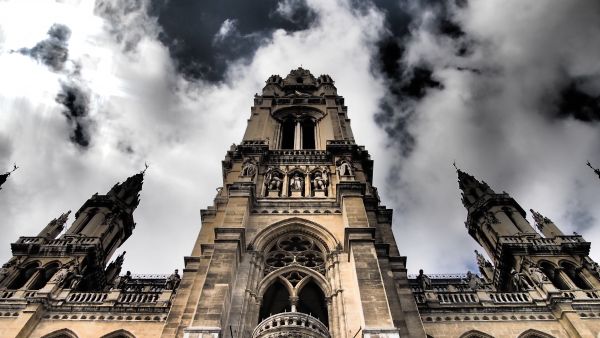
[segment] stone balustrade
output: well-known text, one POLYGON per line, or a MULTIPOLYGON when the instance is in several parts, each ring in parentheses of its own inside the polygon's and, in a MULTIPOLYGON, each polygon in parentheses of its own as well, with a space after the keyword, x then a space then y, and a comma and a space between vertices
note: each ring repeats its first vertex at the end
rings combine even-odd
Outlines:
POLYGON ((330 336, 327 327, 316 318, 307 314, 296 312, 287 312, 274 315, 262 321, 254 330, 252 336, 254 338, 267 338, 286 337, 309 338, 327 338, 330 336))
POLYGON ((67 298, 67 303, 101 303, 105 301, 109 294, 105 292, 72 292, 67 298))
POLYGON ((516 292, 512 293, 489 293, 490 298, 493 302, 497 304, 504 303, 532 303, 531 299, 527 293, 523 292, 516 292))
POLYGON ((128 293, 122 293, 120 294, 117 302, 120 303, 156 303, 160 296, 160 293, 154 293, 156 292, 148 293, 132 293, 126 292, 128 293))
POLYGON ((441 305, 442 304, 456 304, 475 303, 479 303, 479 299, 475 293, 437 293, 437 297, 441 305))

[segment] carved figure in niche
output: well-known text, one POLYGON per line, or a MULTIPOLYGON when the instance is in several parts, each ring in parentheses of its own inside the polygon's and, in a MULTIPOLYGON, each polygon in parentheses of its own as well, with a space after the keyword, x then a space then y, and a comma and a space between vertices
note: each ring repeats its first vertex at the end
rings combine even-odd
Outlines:
POLYGON ((532 280, 536 285, 540 285, 549 280, 548 279, 547 277, 539 267, 535 266, 530 266, 532 267, 528 268, 528 272, 532 280))
POLYGON ((472 290, 477 290, 483 288, 484 284, 480 277, 474 274, 470 271, 468 271, 466 281, 469 286, 472 290))
POLYGON ((180 275, 178 273, 178 269, 175 269, 173 273, 167 278, 165 285, 165 289, 170 290, 175 290, 179 286, 181 279, 180 275))
POLYGON ((514 268, 511 272, 512 277, 511 278, 511 283, 513 291, 518 291, 516 292, 525 291, 531 289, 531 286, 527 281, 523 273, 517 272, 514 268))
POLYGON ((49 283, 55 283, 61 285, 67 276, 68 274, 69 268, 69 264, 68 264, 66 265, 65 265, 55 273, 49 281, 49 283))
POLYGON ((70 264, 67 271, 67 274, 62 285, 64 287, 70 289, 75 289, 81 280, 82 277, 83 276, 79 274, 79 269, 76 264, 70 264))
POLYGON ((423 269, 421 269, 419 270, 419 274, 416 278, 416 280, 419 286, 422 290, 430 290, 432 289, 432 285, 431 280, 428 276, 423 273, 423 269))
POLYGON ((347 160, 344 160, 340 161, 338 166, 337 169, 339 173, 339 175, 344 176, 352 176, 353 174, 352 167, 351 163, 347 160))
POLYGON ((249 177, 253 178, 255 175, 257 171, 257 167, 255 163, 250 159, 246 159, 243 164, 241 172, 241 176, 245 177, 249 177))
POLYGON ((313 188, 316 190, 326 190, 328 186, 329 181, 327 168, 326 170, 326 167, 322 172, 318 171, 314 173, 313 184, 313 188))
POLYGON ((304 186, 304 180, 297 171, 292 178, 290 180, 290 186, 291 190, 300 191, 302 191, 304 186))
POLYGON ((280 192, 282 187, 282 179, 281 174, 277 171, 270 167, 267 171, 265 175, 265 183, 267 186, 268 191, 276 191, 280 192))

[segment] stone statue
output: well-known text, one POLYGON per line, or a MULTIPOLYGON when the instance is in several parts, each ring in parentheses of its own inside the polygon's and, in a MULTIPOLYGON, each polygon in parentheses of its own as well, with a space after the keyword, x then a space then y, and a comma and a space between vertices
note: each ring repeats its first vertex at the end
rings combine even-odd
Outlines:
POLYGON ((290 186, 291 190, 294 190, 299 191, 303 190, 304 185, 304 181, 303 179, 297 171, 292 178, 290 180, 290 186))
POLYGON ((127 282, 131 280, 131 272, 129 271, 127 271, 125 275, 121 276, 117 276, 113 281, 112 285, 112 289, 122 289, 126 286, 127 282))
POLYGON ((69 264, 68 264, 66 265, 65 265, 55 273, 49 281, 49 283, 55 283, 59 285, 63 285, 62 284, 65 280, 68 274, 69 270, 69 264))
POLYGON ((181 279, 180 275, 178 273, 178 269, 175 269, 173 273, 167 278, 165 285, 165 289, 171 290, 175 290, 179 286, 181 279))
POLYGON ((517 292, 525 291, 531 289, 531 287, 522 273, 516 271, 516 270, 512 269, 511 274, 511 282, 513 290, 517 292))
POLYGON ((428 276, 423 273, 423 269, 421 269, 419 270, 419 274, 416 279, 416 280, 420 288, 425 291, 426 290, 430 290, 432 289, 432 285, 431 280, 428 276))
POLYGON ((539 267, 535 266, 532 266, 527 270, 532 280, 536 285, 540 285, 544 282, 548 281, 548 278, 539 267))
POLYGON ((352 168, 352 167, 349 161, 345 160, 342 160, 337 168, 340 175, 343 176, 349 176, 353 175, 352 168))
POLYGON ((483 284, 484 284, 480 277, 470 271, 468 271, 466 281, 469 286, 472 290, 477 290, 483 288, 483 284))
POLYGON ((323 173, 319 171, 315 172, 313 182, 313 188, 316 190, 326 190, 328 186, 328 179, 326 170, 327 169, 323 170, 323 173))
POLYGON ((253 162, 251 159, 247 159, 244 163, 242 167, 241 174, 241 176, 254 178, 255 175, 257 171, 257 166, 253 162))
POLYGON ((280 177, 280 173, 276 171, 271 167, 267 171, 265 175, 265 184, 267 185, 268 191, 281 191, 282 183, 282 178, 280 177))

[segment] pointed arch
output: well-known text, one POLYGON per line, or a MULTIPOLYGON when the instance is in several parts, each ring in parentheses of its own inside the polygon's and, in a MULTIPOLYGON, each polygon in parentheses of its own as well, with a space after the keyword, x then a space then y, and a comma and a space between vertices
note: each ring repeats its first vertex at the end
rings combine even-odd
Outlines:
POLYGON ((548 334, 538 330, 534 329, 530 329, 526 331, 525 331, 518 336, 518 338, 553 338, 555 337, 548 334))
POLYGON ((460 336, 460 338, 494 338, 494 337, 490 335, 485 333, 478 330, 471 330, 467 332, 460 336))
POLYGON ((294 217, 280 221, 267 226, 256 235, 249 245, 249 249, 259 251, 264 251, 269 244, 277 238, 285 234, 296 232, 302 234, 306 234, 317 240, 323 247, 325 252, 328 253, 336 250, 336 248, 341 244, 329 230, 317 223, 298 217, 294 217))
POLYGON ((309 268, 303 266, 297 265, 290 265, 285 267, 281 268, 270 273, 262 279, 257 288, 256 294, 262 297, 262 296, 270 285, 280 278, 280 276, 290 272, 297 271, 307 274, 322 290, 326 297, 330 296, 332 292, 328 282, 321 274, 309 268))
POLYGON ((129 331, 122 329, 118 329, 120 330, 114 331, 103 336, 100 338, 135 338, 135 336, 131 333, 129 331))
POLYGON ((41 263, 38 260, 34 261, 28 262, 22 266, 19 270, 18 274, 11 282, 8 287, 8 289, 18 289, 24 286, 40 267, 41 263))
POLYGON ((42 338, 78 338, 78 336, 72 331, 66 328, 61 329, 42 336, 42 338))

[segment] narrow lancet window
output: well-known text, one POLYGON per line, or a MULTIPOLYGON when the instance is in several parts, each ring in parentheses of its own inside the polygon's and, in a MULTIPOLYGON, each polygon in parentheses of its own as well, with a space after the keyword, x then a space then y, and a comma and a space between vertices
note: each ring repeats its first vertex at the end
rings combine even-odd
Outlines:
POLYGON ((283 122, 281 130, 281 149, 294 149, 295 133, 295 121, 292 119, 288 119, 283 122))
POLYGON ((315 125, 313 121, 309 119, 305 119, 301 124, 302 128, 302 149, 315 149, 315 125))

